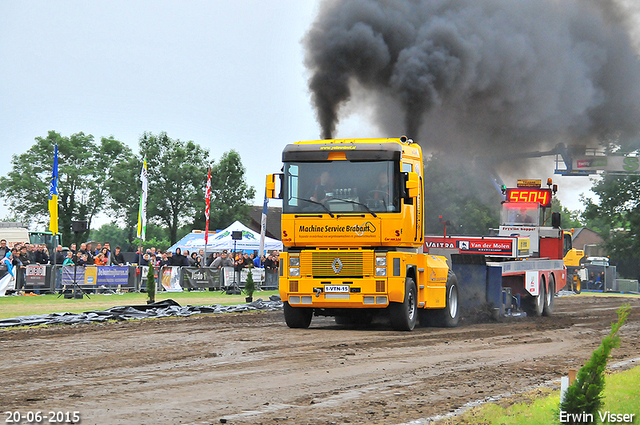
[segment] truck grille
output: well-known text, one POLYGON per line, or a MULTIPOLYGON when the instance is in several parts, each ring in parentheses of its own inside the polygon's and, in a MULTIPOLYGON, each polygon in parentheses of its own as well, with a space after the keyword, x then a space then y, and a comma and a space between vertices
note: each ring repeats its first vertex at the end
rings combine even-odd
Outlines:
POLYGON ((325 250, 322 251, 303 251, 300 256, 301 258, 301 270, 304 275, 320 278, 339 277, 341 278, 369 276, 373 274, 374 260, 374 251, 325 250))

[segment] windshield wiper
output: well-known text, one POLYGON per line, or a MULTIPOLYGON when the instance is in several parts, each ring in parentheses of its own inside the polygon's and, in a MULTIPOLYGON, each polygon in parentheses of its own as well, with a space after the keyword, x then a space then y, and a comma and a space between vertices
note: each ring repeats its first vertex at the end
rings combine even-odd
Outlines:
POLYGON ((377 218, 377 216, 366 204, 359 202, 351 200, 338 198, 333 198, 333 199, 362 206, 370 213, 371 213, 374 218, 377 218))
POLYGON ((305 201, 308 202, 322 206, 327 212, 330 216, 332 218, 334 218, 334 214, 329 210, 327 206, 320 202, 309 199, 296 197, 292 197, 292 198, 305 201))

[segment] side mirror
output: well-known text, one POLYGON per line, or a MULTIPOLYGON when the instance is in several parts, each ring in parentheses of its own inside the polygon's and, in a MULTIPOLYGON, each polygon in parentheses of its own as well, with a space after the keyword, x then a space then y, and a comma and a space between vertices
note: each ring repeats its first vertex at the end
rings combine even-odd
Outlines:
POLYGON ((419 175, 415 172, 407 172, 402 174, 406 175, 405 176, 404 193, 406 197, 411 198, 417 197, 419 193, 419 175))
POLYGON ((280 193, 277 197, 275 192, 276 190, 276 176, 280 177, 281 182, 282 180, 282 174, 268 174, 266 180, 266 197, 269 199, 281 199, 282 197, 280 193))

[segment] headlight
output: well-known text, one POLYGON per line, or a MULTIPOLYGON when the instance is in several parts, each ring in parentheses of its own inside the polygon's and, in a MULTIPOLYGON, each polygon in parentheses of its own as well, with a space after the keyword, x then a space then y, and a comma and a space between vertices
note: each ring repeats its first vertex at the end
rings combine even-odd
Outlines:
POLYGON ((376 267, 376 276, 386 276, 386 267, 376 267))
POLYGON ((297 277, 300 276, 300 269, 296 267, 290 267, 289 271, 289 275, 293 277, 297 277))
POLYGON ((386 267, 387 263, 386 258, 386 256, 376 256, 376 266, 382 267, 386 267))
POLYGON ((299 267, 300 265, 300 257, 296 256, 290 256, 289 259, 289 266, 292 267, 299 267))

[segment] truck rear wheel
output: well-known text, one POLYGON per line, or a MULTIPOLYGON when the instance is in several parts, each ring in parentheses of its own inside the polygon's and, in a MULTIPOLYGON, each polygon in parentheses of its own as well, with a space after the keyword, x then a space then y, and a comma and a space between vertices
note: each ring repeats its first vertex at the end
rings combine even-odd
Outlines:
POLYGON ((405 280, 405 295, 403 303, 392 302, 389 306, 390 322, 394 330, 405 331, 410 331, 414 329, 417 317, 417 307, 416 286, 413 279, 408 276, 405 280))
POLYGON ((449 271, 447 280, 446 293, 446 305, 444 309, 437 310, 433 310, 434 317, 433 324, 440 327, 455 327, 458 325, 460 313, 459 314, 458 295, 458 283, 457 278, 453 272, 449 271))
POLYGON ((555 280, 553 275, 549 275, 549 280, 548 289, 545 293, 545 301, 543 311, 543 316, 551 316, 553 312, 555 295, 555 280))
POLYGON ((544 310, 545 302, 545 289, 544 280, 541 278, 539 281, 539 292, 538 296, 530 296, 528 302, 528 309, 527 313, 537 317, 541 316, 544 310))
POLYGON ((310 308, 295 307, 291 307, 288 302, 283 302, 284 309, 284 313, 285 321, 288 327, 293 328, 301 328, 305 329, 308 328, 311 322, 313 314, 313 310, 310 308))

